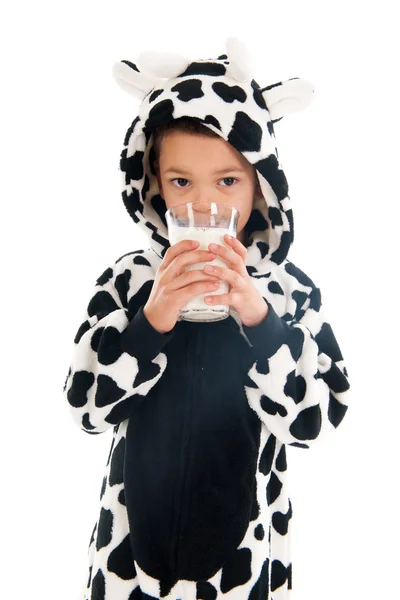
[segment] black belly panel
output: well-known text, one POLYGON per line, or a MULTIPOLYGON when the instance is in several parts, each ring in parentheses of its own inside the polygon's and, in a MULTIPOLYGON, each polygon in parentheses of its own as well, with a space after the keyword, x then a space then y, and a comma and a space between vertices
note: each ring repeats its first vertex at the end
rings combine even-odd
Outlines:
POLYGON ((169 588, 179 579, 198 581, 208 579, 220 569, 240 543, 249 524, 252 507, 261 427, 260 419, 249 406, 244 390, 245 375, 254 361, 252 350, 242 336, 234 319, 230 317, 223 321, 212 323, 177 322, 175 335, 165 348, 168 364, 163 376, 132 413, 127 427, 124 472, 125 495, 133 556, 143 570, 169 588))

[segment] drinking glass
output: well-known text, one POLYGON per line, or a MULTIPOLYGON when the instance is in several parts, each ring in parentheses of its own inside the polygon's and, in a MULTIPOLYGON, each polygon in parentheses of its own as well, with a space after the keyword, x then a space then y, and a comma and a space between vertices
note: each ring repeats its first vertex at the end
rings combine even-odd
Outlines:
MULTIPOLYGON (((228 246, 223 238, 226 233, 236 238, 239 211, 230 205, 213 202, 198 202, 194 203, 185 203, 173 206, 166 211, 166 217, 170 246, 182 240, 195 240, 199 242, 198 250, 208 250, 209 243, 216 243, 220 245, 228 246)), ((179 311, 178 320, 205 322, 217 321, 227 318, 230 314, 230 306, 222 304, 215 304, 211 306, 204 302, 204 297, 228 293, 230 288, 228 282, 221 280, 219 288, 214 291, 210 291, 197 295, 190 299, 184 307, 179 311)), ((221 257, 217 257, 212 261, 201 262, 186 266, 186 270, 202 269, 207 264, 226 267, 227 263, 221 257)))

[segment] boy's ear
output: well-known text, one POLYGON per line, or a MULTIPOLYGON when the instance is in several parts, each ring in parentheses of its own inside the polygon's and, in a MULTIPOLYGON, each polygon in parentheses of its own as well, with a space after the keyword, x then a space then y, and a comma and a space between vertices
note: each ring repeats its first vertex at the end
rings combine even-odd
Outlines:
POLYGON ((258 178, 257 177, 256 182, 254 194, 254 200, 257 200, 263 198, 263 195, 258 178))
POLYGON ((156 172, 156 176, 160 193, 161 196, 163 196, 162 189, 162 184, 159 169, 159 165, 157 160, 154 160, 153 164, 156 172))

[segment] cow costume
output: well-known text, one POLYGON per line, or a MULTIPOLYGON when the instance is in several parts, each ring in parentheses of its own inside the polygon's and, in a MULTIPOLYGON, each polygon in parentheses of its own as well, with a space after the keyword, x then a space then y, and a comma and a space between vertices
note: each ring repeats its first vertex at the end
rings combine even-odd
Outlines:
POLYGON ((313 98, 313 85, 299 77, 262 87, 253 79, 251 60, 243 43, 233 36, 226 41, 226 52, 215 58, 193 60, 174 54, 143 52, 134 63, 126 59, 115 64, 112 72, 119 85, 141 103, 137 114, 125 135, 120 164, 123 203, 134 223, 148 235, 149 247, 121 255, 98 277, 76 336, 63 392, 77 426, 91 435, 112 429, 113 436, 100 493, 100 507, 88 545, 88 569, 80 600, 288 600, 292 593, 292 562, 290 548, 292 504, 288 495, 286 445, 308 450, 336 429, 347 411, 349 379, 340 348, 323 311, 320 288, 287 257, 294 235, 292 203, 275 144, 274 124, 287 114, 305 108, 313 98), (154 164, 153 129, 178 117, 197 119, 237 149, 255 168, 263 195, 256 203, 245 227, 248 240, 246 268, 269 308, 266 318, 257 327, 244 327, 234 310, 225 320, 211 322, 178 321, 172 330, 163 334, 153 328, 143 313, 157 270, 169 246, 165 203, 159 191, 154 164))

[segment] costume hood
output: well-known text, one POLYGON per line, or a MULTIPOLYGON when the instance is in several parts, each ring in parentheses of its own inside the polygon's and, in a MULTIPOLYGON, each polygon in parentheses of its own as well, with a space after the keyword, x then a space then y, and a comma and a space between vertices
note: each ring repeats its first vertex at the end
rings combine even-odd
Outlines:
POLYGON ((141 101, 138 113, 125 134, 120 163, 123 202, 130 216, 149 237, 151 247, 161 260, 170 245, 165 214, 167 207, 160 193, 154 166, 153 129, 183 116, 194 118, 219 135, 240 152, 255 168, 263 196, 256 201, 246 227, 248 242, 246 266, 249 273, 254 276, 268 274, 275 265, 284 262, 294 238, 293 214, 286 177, 279 160, 275 143, 274 124, 287 114, 305 108, 313 98, 314 88, 310 82, 299 78, 293 78, 261 87, 252 77, 253 70, 249 54, 243 42, 233 36, 226 39, 226 52, 215 58, 191 60, 176 53, 141 52, 135 63, 124 59, 113 65, 113 75, 122 89, 141 101))

